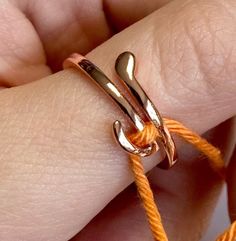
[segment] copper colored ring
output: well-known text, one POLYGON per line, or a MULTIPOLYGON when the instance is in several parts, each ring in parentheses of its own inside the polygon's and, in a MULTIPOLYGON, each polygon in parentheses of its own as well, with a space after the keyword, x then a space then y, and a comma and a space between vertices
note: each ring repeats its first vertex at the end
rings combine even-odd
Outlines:
MULTIPOLYGON (((159 139, 145 147, 139 147, 130 142, 129 138, 126 135, 120 121, 118 120, 114 122, 113 129, 116 139, 123 149, 129 153, 141 156, 148 156, 155 152, 159 149, 160 142, 166 152, 166 157, 160 166, 164 168, 168 168, 174 165, 177 161, 177 157, 175 144, 170 133, 157 109, 149 98, 136 79, 134 74, 135 66, 135 56, 130 52, 124 52, 118 56, 115 66, 116 72, 128 90, 133 96, 137 102, 144 110, 150 122, 154 124, 160 136, 159 139)), ((142 131, 145 125, 145 121, 140 116, 133 106, 111 80, 96 66, 90 61, 84 57, 78 54, 74 54, 64 61, 64 68, 74 67, 82 71, 99 85, 118 105, 121 109, 130 119, 138 131, 142 131)))

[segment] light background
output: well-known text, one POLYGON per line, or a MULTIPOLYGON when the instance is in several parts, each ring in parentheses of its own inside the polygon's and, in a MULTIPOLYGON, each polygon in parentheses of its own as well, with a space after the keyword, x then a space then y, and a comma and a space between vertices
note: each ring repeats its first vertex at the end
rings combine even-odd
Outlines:
POLYGON ((229 218, 228 216, 227 205, 226 186, 223 190, 223 191, 220 198, 215 210, 214 214, 212 218, 211 224, 205 236, 201 241, 215 241, 218 235, 222 233, 230 224, 229 218))

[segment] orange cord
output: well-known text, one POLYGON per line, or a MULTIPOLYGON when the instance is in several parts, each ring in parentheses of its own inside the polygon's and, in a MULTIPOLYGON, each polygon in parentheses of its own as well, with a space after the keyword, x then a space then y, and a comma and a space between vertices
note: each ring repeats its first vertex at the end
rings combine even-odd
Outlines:
POLYGON ((236 239, 236 221, 234 222, 233 222, 231 226, 222 234, 218 237, 216 241, 235 241, 236 239))
MULTIPOLYGON (((162 223, 160 214, 156 205, 152 191, 148 180, 145 174, 143 165, 140 157, 135 155, 130 155, 131 168, 132 168, 137 189, 144 207, 149 224, 151 230, 154 238, 157 241, 169 241, 166 234, 162 223)), ((224 161, 221 155, 221 151, 212 145, 205 139, 201 137, 187 128, 181 123, 177 121, 168 119, 163 119, 170 132, 174 133, 178 135, 188 142, 195 146, 201 152, 208 157, 210 166, 223 178, 225 177, 225 170, 224 161)), ((143 131, 135 133, 130 135, 129 138, 135 145, 140 146, 144 146, 154 141, 158 137, 158 133, 156 127, 151 123, 147 123, 143 131)), ((229 229, 224 232, 216 241, 236 241, 236 222, 234 222, 229 229)))

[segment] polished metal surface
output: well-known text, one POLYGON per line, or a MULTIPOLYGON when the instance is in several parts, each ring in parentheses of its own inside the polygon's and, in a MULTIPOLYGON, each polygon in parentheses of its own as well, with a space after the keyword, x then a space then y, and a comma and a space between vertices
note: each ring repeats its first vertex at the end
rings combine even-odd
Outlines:
MULTIPOLYGON (((123 129, 120 121, 115 121, 113 125, 114 134, 117 140, 123 149, 130 153, 141 156, 148 156, 155 152, 159 149, 158 144, 161 144, 164 148, 167 157, 161 165, 162 167, 167 168, 171 167, 176 161, 176 150, 174 142, 159 113, 152 102, 149 98, 136 79, 134 74, 135 66, 135 56, 129 52, 124 52, 118 56, 115 66, 116 71, 119 76, 132 96, 143 109, 149 121, 153 122, 159 133, 161 139, 158 139, 144 148, 137 146, 130 142, 123 129)), ((92 79, 116 102, 121 109, 130 119, 138 131, 142 131, 144 127, 145 123, 139 115, 133 106, 121 92, 114 83, 112 83, 106 75, 96 66, 91 62, 78 54, 74 54, 64 62, 64 67, 75 67, 80 69, 92 79)))
POLYGON ((170 134, 168 129, 165 125, 160 114, 154 105, 140 85, 136 79, 134 74, 136 62, 135 61, 135 56, 130 52, 124 52, 118 56, 115 66, 116 71, 120 78, 123 80, 127 87, 135 98, 138 103, 142 106, 146 113, 148 117, 153 123, 157 128, 161 138, 161 142, 166 152, 167 158, 163 164, 163 167, 170 167, 176 162, 177 158, 175 144, 170 134))
MULTIPOLYGON (((137 130, 142 131, 145 124, 131 104, 129 102, 126 97, 122 95, 122 94, 115 84, 111 82, 107 76, 96 66, 91 62, 82 56, 78 54, 73 54, 70 58, 66 59, 63 65, 64 68, 73 67, 79 68, 81 70, 87 75, 113 99, 118 105, 123 112, 127 115, 134 125, 137 130)), ((139 147, 130 142, 126 136, 121 126, 121 122, 117 120, 113 123, 113 128, 115 136, 122 148, 126 151, 133 154, 143 156, 147 156, 151 155, 155 150, 156 152, 157 147, 156 143, 152 143, 144 148, 139 147)))

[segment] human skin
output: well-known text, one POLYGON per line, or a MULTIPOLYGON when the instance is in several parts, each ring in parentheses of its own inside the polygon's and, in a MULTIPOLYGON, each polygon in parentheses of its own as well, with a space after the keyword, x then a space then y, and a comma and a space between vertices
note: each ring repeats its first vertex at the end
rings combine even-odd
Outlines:
MULTIPOLYGON (((118 119, 128 126, 126 119, 105 94, 81 73, 71 69, 52 74, 60 69, 64 58, 74 51, 83 54, 101 68, 110 78, 115 79, 114 64, 116 58, 122 51, 130 50, 137 56, 138 66, 136 76, 163 116, 179 120, 187 126, 200 134, 209 133, 205 136, 222 149, 226 162, 229 161, 235 144, 234 124, 231 118, 236 114, 236 49, 236 0, 176 0, 171 2, 160 0, 150 1, 103 1, 58 0, 44 1, 22 0, 2 0, 0 7, 0 83, 3 88, 0 92, 0 240, 7 241, 43 241, 47 240, 64 241, 69 239, 87 241, 116 241, 120 240, 135 241, 152 240, 145 216, 133 185, 129 186, 133 181, 127 156, 115 142, 111 132, 111 126, 114 120, 118 119)), ((163 223, 170 241, 199 240, 207 226, 221 189, 223 182, 210 168, 206 159, 195 150, 177 138, 179 163, 169 171, 157 169, 158 155, 143 159, 163 219, 163 223)), ((235 175, 235 158, 232 158, 228 177, 231 219, 235 220, 236 204, 234 192, 236 184, 235 175)))

